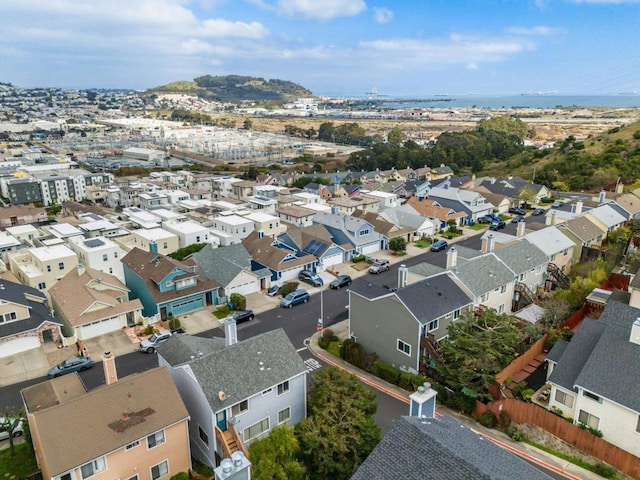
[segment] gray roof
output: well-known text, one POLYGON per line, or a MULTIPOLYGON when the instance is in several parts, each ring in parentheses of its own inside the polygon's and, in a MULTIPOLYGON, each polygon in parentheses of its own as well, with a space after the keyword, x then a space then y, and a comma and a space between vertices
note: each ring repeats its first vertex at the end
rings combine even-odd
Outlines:
POLYGON ((460 261, 460 257, 458 257, 458 266, 452 271, 460 280, 475 296, 479 296, 485 293, 500 287, 514 280, 515 274, 491 252, 466 261, 460 261))
POLYGON ((559 225, 560 230, 566 230, 572 233, 582 242, 588 242, 602 235, 606 232, 600 228, 586 216, 580 216, 559 225))
POLYGON ((352 285, 349 287, 349 291, 352 291, 368 299, 372 299, 387 295, 391 293, 390 289, 385 288, 370 281, 365 277, 363 278, 357 278, 353 279, 352 285))
POLYGON ((520 241, 500 247, 494 251, 495 255, 513 271, 517 274, 525 273, 537 267, 548 263, 548 257, 539 249, 532 244, 526 241, 520 241))
POLYGON ((36 329, 45 322, 49 322, 58 325, 62 326, 62 322, 52 315, 46 304, 47 300, 45 296, 41 292, 34 288, 6 280, 0 279, 0 301, 5 301, 25 306, 29 308, 30 315, 28 319, 16 321, 0 323, 0 338, 4 338, 36 329), (41 298, 42 302, 29 299, 27 296, 35 298, 41 298))
MULTIPOLYGON (((552 256, 566 249, 574 247, 574 243, 555 226, 548 226, 539 230, 527 233, 524 237, 526 240, 535 245, 544 253, 549 256, 552 256)), ((528 224, 527 228, 535 224, 528 224)))
POLYGON ((423 262, 409 267, 409 272, 417 274, 426 277, 430 277, 438 274, 446 270, 444 268, 425 262, 423 262))
POLYGON ((557 363, 564 353, 565 350, 569 344, 569 342, 562 340, 558 340, 551 349, 546 356, 546 360, 557 363))
POLYGON ((508 451, 485 439, 451 417, 423 418, 403 416, 399 420, 353 475, 350 480, 431 480, 508 479, 521 478, 530 480, 547 479, 551 478, 508 451))
POLYGON ((167 341, 157 347, 158 353, 171 365, 175 366, 189 361, 212 352, 223 349, 225 345, 224 339, 218 337, 208 338, 200 337, 189 335, 173 335, 167 341))
POLYGON ((306 367, 302 359, 283 330, 279 328, 250 338, 225 348, 213 351, 188 362, 210 405, 213 412, 229 407, 260 392, 264 391, 301 374, 305 373, 306 367), (225 393, 225 400, 221 401, 218 395, 221 391, 225 393))
POLYGON ((233 281, 240 272, 244 271, 251 272, 251 256, 241 242, 220 248, 211 248, 207 246, 191 256, 204 276, 210 280, 216 280, 223 288, 233 281))
POLYGON ((319 212, 312 219, 314 223, 318 223, 328 227, 336 228, 344 233, 354 245, 366 244, 375 241, 379 241, 382 235, 374 230, 374 226, 362 219, 352 216, 339 213, 319 212), (360 236, 355 236, 354 233, 364 225, 371 225, 370 233, 360 236))
POLYGON ((380 212, 380 216, 386 220, 402 227, 409 227, 417 229, 423 225, 427 219, 419 214, 417 212, 414 208, 408 205, 404 205, 398 207, 390 208, 380 212))

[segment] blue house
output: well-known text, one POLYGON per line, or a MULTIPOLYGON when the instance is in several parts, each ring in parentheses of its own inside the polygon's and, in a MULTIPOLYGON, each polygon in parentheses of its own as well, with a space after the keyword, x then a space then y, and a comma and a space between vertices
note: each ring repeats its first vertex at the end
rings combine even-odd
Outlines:
POLYGON ((315 271, 318 260, 314 255, 302 252, 299 256, 294 249, 283 244, 268 237, 261 236, 255 232, 253 232, 241 242, 251 257, 251 271, 260 271, 268 267, 271 273, 270 279, 272 282, 285 281, 296 279, 299 272, 304 269, 313 270, 315 271))
POLYGON ((319 224, 324 226, 331 235, 335 243, 342 246, 346 249, 349 244, 351 246, 350 255, 362 254, 366 255, 380 251, 388 248, 388 240, 386 236, 376 231, 373 225, 366 220, 352 216, 339 213, 318 212, 313 218, 314 224, 319 224))
POLYGON ((344 246, 335 244, 330 233, 323 225, 316 224, 305 228, 289 227, 286 232, 279 235, 276 239, 276 245, 280 247, 287 248, 294 252, 299 257, 310 255, 314 255, 318 261, 318 265, 326 268, 330 266, 342 263, 347 259, 347 254, 352 248, 351 243, 344 246))
POLYGON ((188 313, 206 306, 218 303, 218 282, 201 278, 195 271, 195 267, 187 265, 172 258, 153 252, 147 252, 136 247, 122 258, 126 285, 131 291, 131 298, 139 298, 143 305, 143 316, 148 317, 160 314, 160 320, 165 320, 169 316, 175 316, 188 313))

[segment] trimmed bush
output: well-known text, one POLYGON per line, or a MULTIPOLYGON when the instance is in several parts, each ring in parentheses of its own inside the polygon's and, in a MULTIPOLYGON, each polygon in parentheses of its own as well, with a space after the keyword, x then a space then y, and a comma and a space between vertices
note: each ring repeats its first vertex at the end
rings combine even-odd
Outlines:
POLYGON ((467 414, 471 414, 476 406, 476 399, 465 394, 461 392, 456 392, 452 394, 451 393, 449 406, 454 409, 467 414))
POLYGON ((511 425, 511 421, 510 414, 505 410, 499 412, 498 418, 498 422, 500 426, 502 429, 506 429, 511 425))
POLYGON ((351 258, 353 263, 358 263, 363 261, 366 259, 365 255, 357 255, 351 258))
POLYGON ((521 430, 520 430, 516 427, 512 427, 510 432, 508 432, 511 439, 518 442, 522 441, 526 438, 525 437, 521 430))
POLYGON ((234 305, 233 306, 234 310, 246 310, 246 299, 242 294, 236 293, 232 293, 230 296, 230 303, 234 305))
POLYGON ((478 422, 482 425, 489 428, 494 428, 497 424, 497 419, 493 412, 489 410, 487 410, 481 414, 478 418, 478 422))
POLYGON ((145 335, 149 335, 153 334, 155 330, 153 326, 151 325, 147 325, 144 330, 143 333, 145 335))
POLYGON ((170 480, 189 480, 190 478, 187 472, 180 472, 170 477, 170 480))
POLYGON ((179 329, 181 326, 180 320, 177 318, 172 316, 172 317, 169 318, 168 323, 170 329, 173 330, 179 329))
POLYGON ((291 282, 288 282, 282 285, 280 289, 280 294, 284 297, 290 293, 298 289, 299 282, 295 281, 291 282))

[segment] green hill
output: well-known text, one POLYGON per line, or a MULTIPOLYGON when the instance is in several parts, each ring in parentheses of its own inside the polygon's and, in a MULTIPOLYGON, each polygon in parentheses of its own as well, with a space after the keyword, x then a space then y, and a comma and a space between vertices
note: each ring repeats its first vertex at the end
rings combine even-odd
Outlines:
POLYGON ((236 103, 251 101, 260 102, 287 102, 299 97, 308 97, 314 95, 309 90, 293 82, 276 79, 265 80, 265 78, 235 75, 215 76, 206 75, 196 78, 192 81, 178 81, 147 90, 147 94, 168 93, 185 93, 194 95, 214 101, 236 103))

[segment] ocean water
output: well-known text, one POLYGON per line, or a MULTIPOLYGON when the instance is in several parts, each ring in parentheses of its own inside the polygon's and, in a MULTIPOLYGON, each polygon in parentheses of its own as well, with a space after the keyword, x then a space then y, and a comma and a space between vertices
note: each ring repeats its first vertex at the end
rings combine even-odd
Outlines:
POLYGON ((640 107, 640 95, 630 94, 589 96, 571 95, 524 94, 522 95, 459 95, 442 95, 430 97, 402 98, 375 98, 381 108, 396 109, 433 108, 480 108, 489 109, 512 108, 540 108, 581 107, 598 107, 623 108, 640 107))

